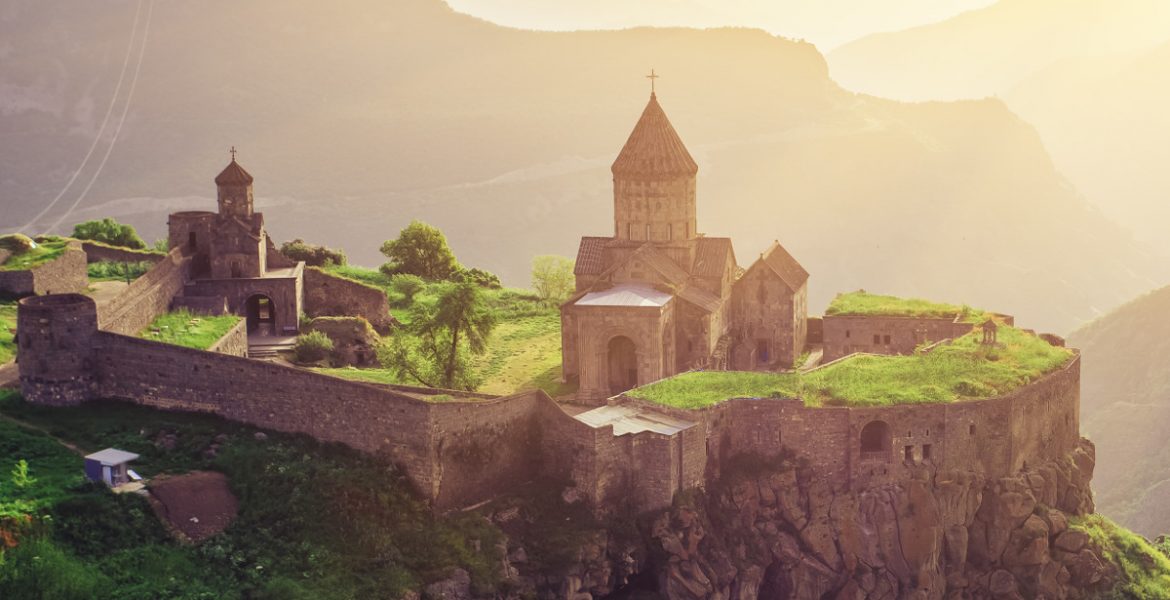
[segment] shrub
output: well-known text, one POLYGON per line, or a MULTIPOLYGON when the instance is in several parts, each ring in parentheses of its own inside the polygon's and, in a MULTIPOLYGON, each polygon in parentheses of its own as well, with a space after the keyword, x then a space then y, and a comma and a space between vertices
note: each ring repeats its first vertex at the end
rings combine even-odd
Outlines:
POLYGON ((35 246, 34 241, 26 235, 20 234, 11 234, 0 236, 0 249, 4 249, 16 254, 30 250, 35 246))
POLYGON ((294 353, 297 361, 303 363, 315 363, 323 360, 330 356, 334 349, 334 345, 331 339, 325 333, 318 331, 313 331, 298 337, 294 347, 294 353))
POLYGON ((453 281, 471 283, 483 288, 492 289, 500 289, 502 285, 498 277, 494 274, 482 269, 475 268, 469 269, 461 269, 451 278, 453 281))
POLYGON ((407 274, 396 274, 391 277, 391 288, 404 296, 404 304, 408 305, 412 303, 416 294, 423 290, 425 283, 423 279, 417 275, 407 274))
POLYGON ((309 244, 300 239, 296 239, 290 242, 285 242, 280 249, 281 254, 290 259, 305 262, 307 266, 315 266, 320 267, 328 264, 337 265, 344 265, 348 262, 344 251, 331 249, 325 246, 309 244))
POLYGON ((145 242, 138 234, 133 226, 119 223, 110 217, 100 220, 88 221, 75 225, 72 236, 77 239, 97 241, 112 245, 135 249, 145 249, 147 246, 145 242))

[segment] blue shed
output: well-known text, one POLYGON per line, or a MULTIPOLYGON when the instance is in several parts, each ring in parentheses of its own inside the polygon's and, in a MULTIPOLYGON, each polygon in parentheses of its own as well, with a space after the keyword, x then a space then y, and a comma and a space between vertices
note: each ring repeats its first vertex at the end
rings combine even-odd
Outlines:
POLYGON ((128 469, 128 463, 139 458, 138 454, 110 448, 85 456, 85 473, 87 478, 92 481, 103 482, 112 487, 116 487, 128 483, 133 479, 137 479, 137 475, 128 469))

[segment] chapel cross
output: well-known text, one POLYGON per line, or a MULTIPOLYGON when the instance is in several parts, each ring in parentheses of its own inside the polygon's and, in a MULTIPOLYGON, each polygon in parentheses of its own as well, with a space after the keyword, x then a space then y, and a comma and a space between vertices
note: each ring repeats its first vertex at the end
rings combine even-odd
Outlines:
POLYGON ((653 68, 650 74, 645 77, 650 79, 652 87, 652 94, 656 93, 655 92, 655 80, 660 77, 655 72, 653 68))
POLYGON ((236 158, 237 151, 233 145, 230 150, 230 151, 232 162, 235 162, 236 158))

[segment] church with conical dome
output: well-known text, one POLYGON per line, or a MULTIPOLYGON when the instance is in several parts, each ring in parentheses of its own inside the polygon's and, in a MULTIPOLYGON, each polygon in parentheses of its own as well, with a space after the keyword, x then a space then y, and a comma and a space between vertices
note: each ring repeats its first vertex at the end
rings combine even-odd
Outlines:
POLYGON ((791 367, 805 347, 807 332, 807 271, 778 243, 771 244, 746 271, 738 266, 731 239, 701 234, 697 218, 697 182, 698 166, 653 94, 612 167, 614 198, 614 231, 609 237, 582 237, 575 266, 576 292, 561 308, 563 377, 579 384, 578 399, 594 402, 650 382, 692 369, 778 370, 791 367))

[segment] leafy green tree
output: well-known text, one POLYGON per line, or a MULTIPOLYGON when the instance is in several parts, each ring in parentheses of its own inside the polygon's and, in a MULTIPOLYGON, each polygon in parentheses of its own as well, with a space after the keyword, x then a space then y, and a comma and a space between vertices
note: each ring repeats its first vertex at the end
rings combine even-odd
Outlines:
POLYGON ((131 225, 119 223, 110 217, 105 219, 89 221, 75 225, 72 237, 79 239, 97 241, 112 245, 135 249, 146 249, 146 244, 131 225))
POLYGON ((452 280, 472 283, 481 287, 489 289, 500 289, 502 286, 498 276, 488 271, 478 268, 471 268, 461 270, 452 277, 452 280))
POLYGON ((300 239, 296 239, 290 242, 283 243, 279 252, 291 260, 303 261, 309 266, 315 266, 320 267, 328 264, 337 265, 344 265, 348 262, 344 251, 331 249, 324 246, 307 243, 300 239))
POLYGON ((566 299, 575 288, 574 261, 566 257, 553 255, 543 255, 534 257, 532 264, 532 285, 543 300, 566 299))
POLYGON ((404 299, 404 304, 408 305, 413 303, 414 297, 425 288, 425 283, 423 279, 416 275, 403 273, 403 274, 394 275, 391 280, 391 285, 394 290, 403 295, 404 299))
POLYGON ((398 238, 384 242, 379 251, 391 260, 382 267, 383 272, 390 275, 403 273, 416 275, 424 279, 433 281, 448 280, 461 269, 445 238, 439 229, 420 221, 416 220, 401 231, 398 238))
POLYGON ((435 304, 417 303, 411 309, 410 323, 406 327, 405 335, 397 335, 382 354, 383 366, 395 371, 399 377, 413 379, 426 386, 472 390, 479 383, 472 370, 470 357, 486 352, 487 341, 496 322, 494 314, 489 310, 478 286, 467 282, 444 284, 435 304))

